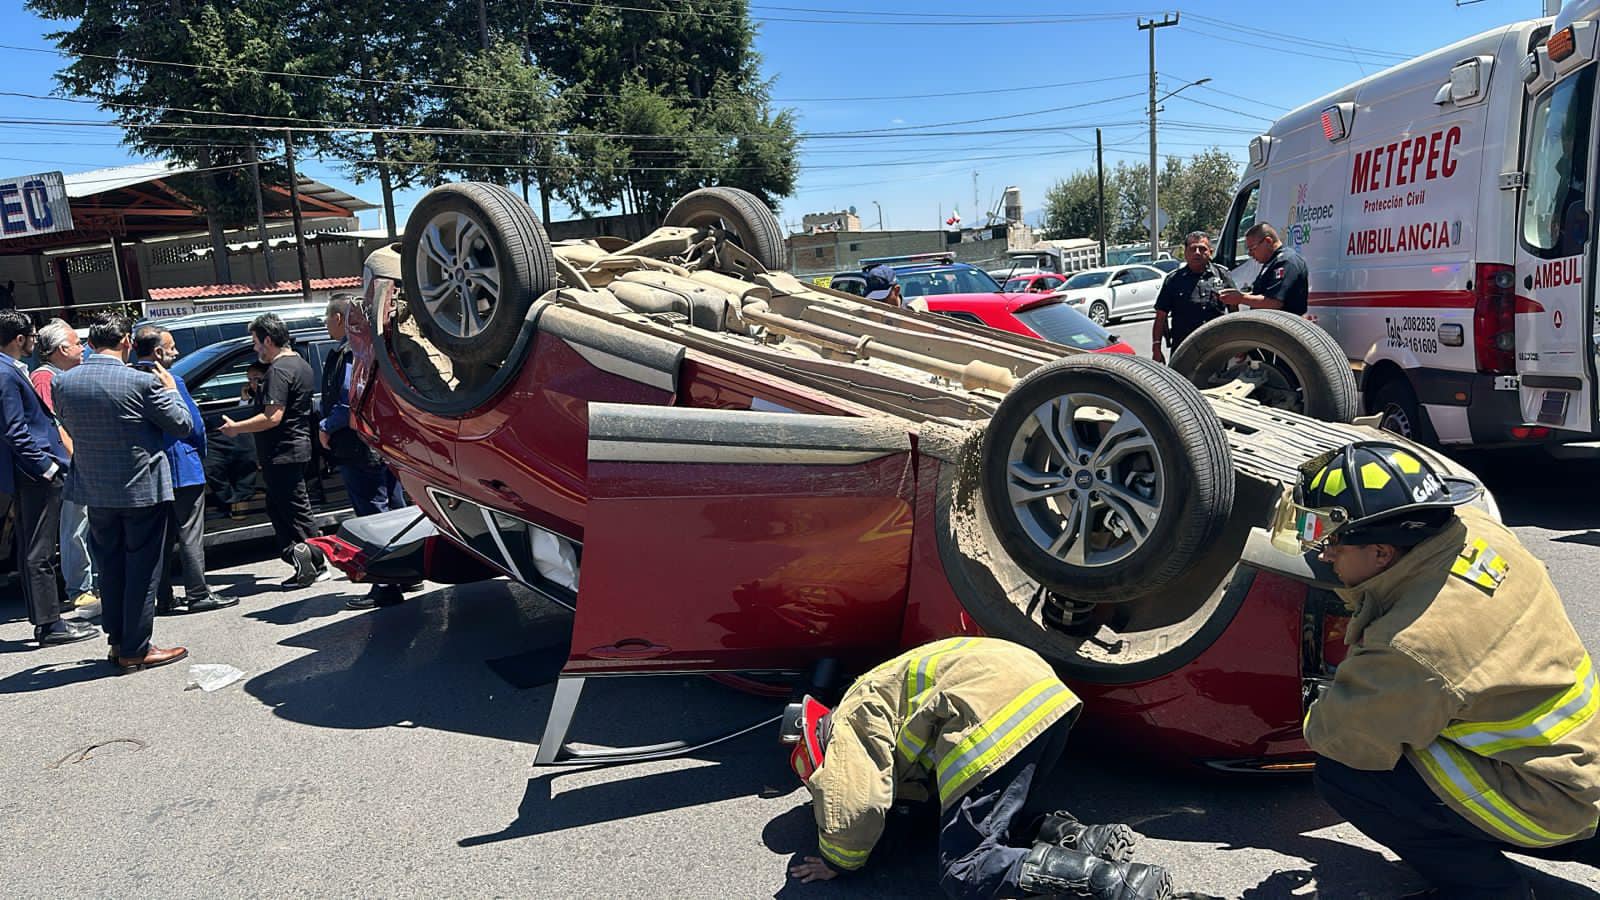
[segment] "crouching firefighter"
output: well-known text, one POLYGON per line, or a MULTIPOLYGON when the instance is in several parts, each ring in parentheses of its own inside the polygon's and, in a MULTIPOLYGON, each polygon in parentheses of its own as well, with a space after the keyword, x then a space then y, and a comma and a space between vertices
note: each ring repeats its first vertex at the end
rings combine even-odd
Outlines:
POLYGON ((1319 756, 1315 771, 1319 790, 1332 807, 1373 840, 1388 847, 1431 883, 1434 896, 1457 898, 1531 898, 1525 875, 1502 851, 1561 858, 1592 854, 1600 806, 1600 694, 1592 664, 1542 563, 1489 515, 1465 505, 1481 492, 1474 483, 1442 476, 1417 456, 1391 443, 1357 442, 1307 464, 1295 495, 1295 529, 1306 548, 1317 550, 1345 586, 1339 593, 1353 614, 1346 637, 1352 649, 1306 717, 1305 738, 1319 756))
POLYGON ((878 841, 892 807, 898 802, 926 801, 936 789, 940 808, 939 851, 942 889, 951 897, 1011 897, 1039 895, 1130 900, 1171 897, 1170 878, 1162 868, 1130 862, 1135 834, 1125 825, 1082 825, 1063 811, 1044 817, 1031 848, 1026 838, 1028 800, 1056 764, 1082 703, 1035 652, 1009 642, 988 638, 954 638, 920 647, 883 663, 855 681, 832 711, 809 697, 785 710, 784 739, 794 744, 790 762, 812 794, 820 855, 791 868, 791 875, 807 882, 862 868, 878 841))

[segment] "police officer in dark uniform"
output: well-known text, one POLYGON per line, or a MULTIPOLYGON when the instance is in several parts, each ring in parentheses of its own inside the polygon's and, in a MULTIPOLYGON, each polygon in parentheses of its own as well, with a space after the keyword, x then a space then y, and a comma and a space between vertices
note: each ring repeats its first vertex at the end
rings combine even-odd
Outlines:
POLYGON ((1228 312, 1220 299, 1222 292, 1236 289, 1226 270, 1211 261, 1212 249, 1209 236, 1199 230, 1185 236, 1185 254, 1187 265, 1175 270, 1166 277, 1155 302, 1156 316, 1152 333, 1152 357, 1159 362, 1165 362, 1163 343, 1174 349, 1198 327, 1228 312))
POLYGON ((1243 303, 1254 309, 1280 309, 1303 317, 1308 311, 1309 280, 1307 267, 1301 256, 1284 246, 1275 228, 1268 223, 1258 222, 1246 232, 1246 247, 1250 257, 1263 266, 1248 292, 1224 292, 1221 299, 1224 304, 1234 308, 1243 303))

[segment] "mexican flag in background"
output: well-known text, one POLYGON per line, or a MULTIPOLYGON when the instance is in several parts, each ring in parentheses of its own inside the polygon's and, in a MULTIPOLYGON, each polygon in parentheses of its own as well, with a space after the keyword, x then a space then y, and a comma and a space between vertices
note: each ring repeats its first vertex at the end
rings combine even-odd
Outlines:
POLYGON ((957 206, 950 217, 945 220, 945 224, 953 228, 959 228, 962 220, 959 214, 959 207, 957 206))

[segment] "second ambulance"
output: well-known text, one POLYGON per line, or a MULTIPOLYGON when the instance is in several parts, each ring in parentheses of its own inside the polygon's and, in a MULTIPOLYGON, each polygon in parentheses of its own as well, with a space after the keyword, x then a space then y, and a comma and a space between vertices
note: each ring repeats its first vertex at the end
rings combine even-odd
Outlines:
POLYGON ((1367 413, 1382 414, 1385 426, 1417 439, 1455 446, 1588 441, 1597 437, 1595 270, 1597 164, 1596 69, 1600 0, 1569 3, 1556 18, 1519 22, 1467 39, 1344 87, 1283 117, 1250 143, 1249 162, 1218 246, 1217 260, 1227 266, 1252 265, 1244 250, 1244 232, 1256 221, 1272 222, 1310 267, 1310 316, 1340 342, 1356 368, 1367 413))

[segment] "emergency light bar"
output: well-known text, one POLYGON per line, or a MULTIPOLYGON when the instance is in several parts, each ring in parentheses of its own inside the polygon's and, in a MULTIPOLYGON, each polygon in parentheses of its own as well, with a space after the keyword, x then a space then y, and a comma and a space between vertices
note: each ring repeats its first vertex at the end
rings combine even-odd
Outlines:
POLYGON ((1547 51, 1552 61, 1559 62, 1570 56, 1575 48, 1575 36, 1573 27, 1570 25, 1551 35, 1546 44, 1547 51))
POLYGON ((937 264, 952 264, 955 259, 955 254, 950 252, 938 252, 895 256, 878 257, 861 259, 859 263, 863 270, 882 264, 901 264, 914 263, 937 264))
POLYGON ((1324 109, 1320 115, 1322 130, 1325 138, 1330 142, 1336 142, 1343 139, 1348 135, 1349 121, 1353 116, 1354 104, 1347 102, 1333 105, 1324 109))

